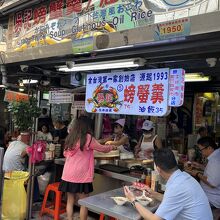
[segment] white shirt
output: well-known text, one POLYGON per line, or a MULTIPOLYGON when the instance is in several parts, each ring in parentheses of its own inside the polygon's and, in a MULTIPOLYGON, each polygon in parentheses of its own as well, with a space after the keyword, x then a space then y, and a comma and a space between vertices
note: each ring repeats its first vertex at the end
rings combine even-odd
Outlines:
POLYGON ((8 171, 15 171, 23 170, 25 169, 24 162, 24 158, 21 157, 21 153, 26 149, 27 145, 24 143, 20 141, 14 141, 12 142, 11 142, 6 151, 4 156, 3 165, 3 170, 7 172, 8 171))
POLYGON ((157 137, 157 135, 155 135, 151 141, 149 141, 145 142, 145 136, 143 137, 141 145, 141 149, 142 151, 149 150, 154 150, 154 142, 157 137))
POLYGON ((46 133, 41 132, 43 131, 38 131, 37 134, 37 140, 52 141, 53 139, 53 138, 50 132, 46 133))
POLYGON ((199 183, 192 177, 188 174, 179 170, 177 170, 172 174, 168 180, 166 186, 166 190, 162 202, 157 210, 155 214, 165 220, 212 220, 213 218, 210 206, 207 198, 199 183))
POLYGON ((212 188, 206 184, 202 181, 200 181, 200 183, 208 198, 210 203, 217 208, 220 208, 220 170, 219 172, 220 166, 220 149, 216 149, 207 159, 208 159, 208 162, 206 167, 204 171, 204 176, 208 177, 207 178, 207 181, 213 186, 216 188, 212 188))

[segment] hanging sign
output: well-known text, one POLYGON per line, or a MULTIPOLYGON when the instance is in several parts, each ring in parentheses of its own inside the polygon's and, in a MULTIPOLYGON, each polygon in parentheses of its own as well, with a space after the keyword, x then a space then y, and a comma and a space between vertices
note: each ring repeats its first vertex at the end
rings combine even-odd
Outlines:
POLYGON ((169 106, 176 107, 182 106, 184 101, 184 96, 185 78, 185 71, 182 69, 171 69, 170 72, 169 90, 169 106))
POLYGON ((81 110, 85 110, 85 95, 84 93, 80 93, 76 94, 76 92, 73 96, 73 100, 71 108, 74 109, 81 110))
POLYGON ((184 19, 180 19, 166 22, 155 25, 154 38, 156 40, 163 40, 178 37, 186 36, 190 35, 190 28, 191 24, 190 22, 190 18, 182 18, 184 19))
POLYGON ((85 110, 85 101, 76 101, 72 104, 71 108, 74 109, 81 110, 85 110))
POLYGON ((57 90, 59 91, 50 91, 49 94, 49 103, 52 104, 65 104, 72 103, 73 96, 72 93, 65 91, 60 90, 62 91, 57 90))
POLYGON ((29 96, 27 94, 11 91, 9 90, 5 90, 4 102, 5 101, 10 103, 11 102, 16 102, 27 101, 29 100, 29 96))
POLYGON ((168 108, 168 99, 169 77, 169 69, 165 68, 166 69, 158 69, 146 70, 123 72, 117 72, 102 74, 87 74, 86 99, 86 112, 102 113, 117 114, 138 115, 161 116, 166 115, 168 108))
POLYGON ((204 107, 203 99, 197 95, 195 99, 194 110, 195 108, 195 126, 197 127, 202 126, 203 118, 203 105, 204 107))

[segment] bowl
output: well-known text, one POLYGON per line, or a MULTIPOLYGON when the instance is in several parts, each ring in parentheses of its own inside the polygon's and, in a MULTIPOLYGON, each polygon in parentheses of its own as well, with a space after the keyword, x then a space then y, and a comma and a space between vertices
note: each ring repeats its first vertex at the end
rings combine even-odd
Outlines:
POLYGON ((143 195, 135 198, 138 200, 138 201, 142 206, 146 206, 150 204, 153 200, 150 198, 143 195))
POLYGON ((121 206, 125 204, 128 200, 127 198, 123 197, 111 197, 115 202, 116 204, 121 206))

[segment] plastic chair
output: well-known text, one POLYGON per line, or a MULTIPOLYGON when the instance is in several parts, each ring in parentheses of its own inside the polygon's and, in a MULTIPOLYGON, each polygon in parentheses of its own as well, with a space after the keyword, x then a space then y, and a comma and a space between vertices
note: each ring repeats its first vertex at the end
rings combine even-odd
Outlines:
POLYGON ((41 209, 40 216, 41 216, 46 213, 53 215, 54 219, 55 220, 59 220, 60 215, 66 212, 66 208, 62 208, 66 206, 67 205, 61 202, 62 196, 62 192, 58 190, 58 189, 60 182, 55 182, 57 183, 50 184, 47 186, 43 201, 43 203, 41 209), (50 191, 54 192, 55 194, 55 203, 54 205, 46 206, 48 195, 50 191))
MULTIPOLYGON (((99 219, 100 220, 104 220, 105 219, 105 215, 102 213, 101 212, 99 219)), ((113 217, 109 217, 110 220, 117 220, 113 217)))

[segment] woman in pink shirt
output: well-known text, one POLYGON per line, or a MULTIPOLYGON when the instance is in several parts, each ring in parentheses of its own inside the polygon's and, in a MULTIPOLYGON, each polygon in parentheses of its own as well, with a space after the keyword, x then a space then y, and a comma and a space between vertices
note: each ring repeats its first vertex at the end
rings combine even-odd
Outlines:
MULTIPOLYGON (((94 158, 93 151, 96 150, 102 152, 108 152, 117 148, 110 145, 102 145, 97 142, 95 138, 91 135, 92 131, 91 127, 91 120, 85 116, 81 116, 80 118, 76 119, 70 132, 66 139, 65 144, 64 156, 66 157, 66 161, 64 167, 62 176, 62 180, 58 189, 63 192, 67 192, 67 214, 68 220, 73 220, 73 208, 76 198, 76 196, 80 199, 87 197, 93 190, 93 185, 92 185, 94 174, 94 158)), ((87 220, 88 211, 86 207, 81 206, 80 211, 80 220, 87 220)))

